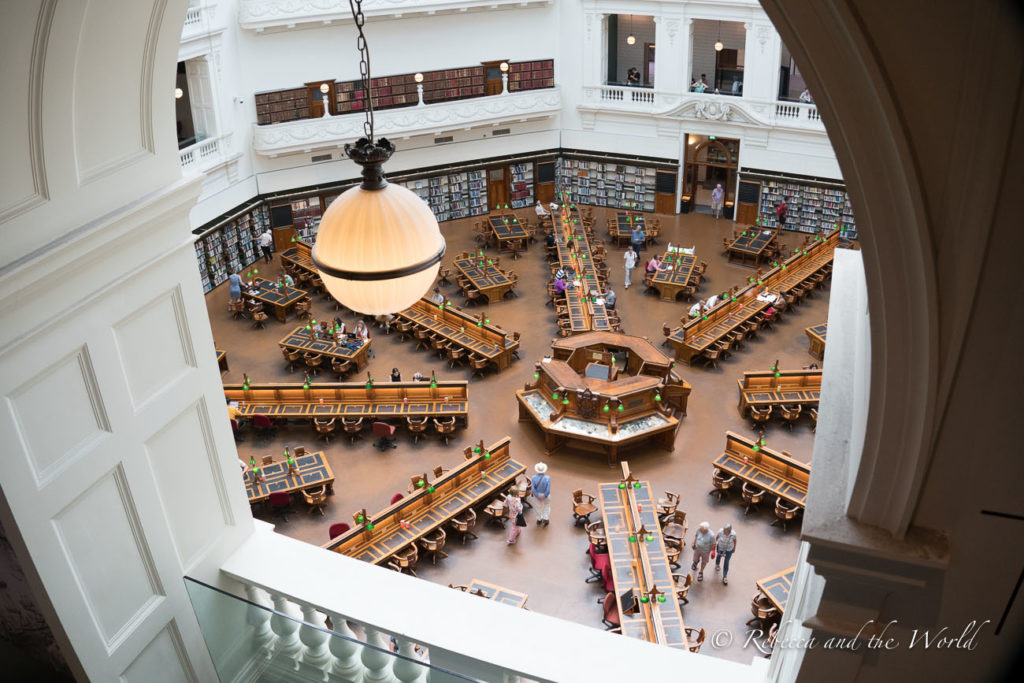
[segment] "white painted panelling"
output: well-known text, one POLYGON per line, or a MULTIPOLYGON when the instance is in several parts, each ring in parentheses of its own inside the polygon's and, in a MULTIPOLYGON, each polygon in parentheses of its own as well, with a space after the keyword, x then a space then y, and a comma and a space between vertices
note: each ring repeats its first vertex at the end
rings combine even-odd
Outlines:
MULTIPOLYGON (((23 68, 25 64, 36 65, 36 35, 23 27, 37 24, 43 4, 40 0, 6 3, 3 7, 4 20, 0 22, 0 45, 4 46, 5 57, 0 62, 0 80, 4 85, 4 95, 0 100, 0 147, 4 152, 0 159, 0 175, 4 179, 0 186, 0 221, 39 200, 43 183, 41 151, 38 138, 40 125, 38 118, 41 114, 33 88, 38 87, 36 70, 23 68)), ((45 36, 49 29, 48 24, 42 27, 45 36)))
POLYGON ((91 617, 108 650, 113 650, 121 639, 131 631, 162 598, 163 592, 141 530, 122 469, 118 465, 68 505, 55 517, 54 522, 69 564, 85 598, 91 617))
POLYGON ((125 683, 151 683, 157 681, 161 683, 194 683, 197 679, 188 662, 180 636, 173 622, 157 634, 157 635, 140 653, 119 679, 125 683))
MULTIPOLYGON (((147 50, 156 48, 147 43, 148 34, 137 27, 150 25, 151 13, 159 12, 162 17, 165 0, 142 0, 126 3, 115 0, 92 0, 87 6, 81 30, 75 67, 75 94, 67 104, 74 107, 75 135, 75 151, 80 183, 84 183, 125 166, 152 150, 153 142, 147 131, 152 125, 148 118, 152 74, 145 72, 147 50), (119 130, 117 137, 94 135, 95 130, 119 130), (126 54, 134 55, 137 59, 124 59, 126 54), (118 35, 117 42, 110 39, 111 35, 118 35)), ((172 101, 173 93, 168 91, 168 107, 172 101)))
POLYGON ((180 561, 186 569, 196 560, 199 553, 218 538, 231 518, 220 468, 216 465, 205 402, 200 402, 187 410, 154 435, 146 444, 146 450, 180 561))
POLYGON ((163 387, 195 365, 186 321, 182 313, 183 308, 178 287, 122 319, 114 328, 118 350, 133 402, 137 409, 163 387))
POLYGON ((87 450, 110 430, 87 348, 83 346, 79 350, 50 366, 11 393, 9 403, 13 419, 31 465, 37 485, 42 486, 75 456, 87 450), (55 428, 55 416, 59 418, 59 428, 55 428))

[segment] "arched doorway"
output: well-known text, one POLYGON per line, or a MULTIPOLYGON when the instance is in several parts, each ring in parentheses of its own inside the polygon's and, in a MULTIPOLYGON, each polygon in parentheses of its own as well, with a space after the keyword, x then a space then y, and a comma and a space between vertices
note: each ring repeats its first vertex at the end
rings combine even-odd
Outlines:
POLYGON ((687 146, 683 194, 692 197, 694 208, 698 211, 710 213, 712 209, 711 192, 720 183, 725 193, 726 206, 731 202, 736 178, 739 147, 740 141, 733 139, 720 139, 713 136, 700 136, 688 135, 687 146))

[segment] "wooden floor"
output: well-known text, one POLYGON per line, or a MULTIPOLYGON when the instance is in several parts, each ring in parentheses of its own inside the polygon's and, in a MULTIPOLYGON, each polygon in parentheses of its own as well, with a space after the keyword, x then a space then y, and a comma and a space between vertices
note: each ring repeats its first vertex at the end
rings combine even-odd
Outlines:
MULTIPOLYGON (((827 320, 828 286, 788 314, 783 321, 712 370, 682 367, 682 375, 694 388, 672 454, 654 447, 628 456, 635 477, 651 481, 656 496, 667 490, 682 494, 679 509, 688 511, 688 544, 697 525, 706 519, 716 529, 731 522, 738 535, 738 549, 732 560, 729 586, 722 585, 715 572, 708 572, 703 583, 694 583, 682 613, 687 626, 706 628, 710 635, 701 653, 747 663, 759 653, 743 648, 756 580, 792 567, 798 552, 800 524, 790 525, 788 534, 771 525, 772 504, 745 517, 737 495, 718 504, 711 495, 712 461, 724 450, 726 430, 753 436, 751 426, 736 410, 736 382, 745 370, 767 370, 777 358, 783 371, 812 363, 804 328, 827 320), (720 649, 712 647, 710 634, 722 628, 733 631, 733 645, 720 649)), ((303 446, 312 452, 323 450, 339 481, 325 516, 306 514, 303 503, 277 531, 319 545, 327 541, 330 523, 348 521, 357 509, 377 510, 387 505, 394 493, 405 492, 411 475, 463 461, 462 448, 481 439, 490 444, 509 434, 512 439, 511 456, 531 469, 543 457, 544 437, 533 423, 518 423, 514 391, 532 376, 534 363, 548 353, 557 329, 553 309, 544 306, 548 269, 541 244, 534 244, 517 262, 503 254, 500 267, 519 273, 521 297, 479 309, 505 330, 522 332, 520 360, 504 371, 471 380, 469 429, 459 433, 446 448, 433 436, 414 445, 404 430, 398 430, 398 448, 382 452, 372 447, 372 435, 350 447, 347 440, 318 441, 308 426, 286 428, 264 445, 250 433, 239 447, 241 458, 281 453, 284 446, 303 446)), ((516 545, 506 546, 504 533, 494 526, 477 525, 478 540, 448 546, 449 556, 434 565, 420 563, 420 578, 443 584, 467 584, 475 578, 528 594, 530 610, 601 628, 600 585, 584 583, 588 566, 586 533, 571 522, 570 494, 577 487, 596 496, 598 483, 612 480, 619 474, 601 457, 568 451, 546 458, 553 485, 551 526, 536 527, 532 511, 525 513, 529 524, 516 545)), ((226 382, 240 382, 244 371, 254 382, 301 381, 301 372, 288 373, 276 342, 295 326, 269 319, 264 330, 253 330, 250 322, 232 320, 227 310, 227 286, 222 286, 207 295, 216 347, 228 351, 231 371, 223 376, 226 382)), ((744 282, 753 272, 752 268, 726 262, 721 237, 732 236, 732 222, 694 213, 662 217, 661 254, 666 244, 696 246, 696 256, 709 263, 701 299, 744 282)), ((660 302, 656 294, 644 295, 642 284, 623 290, 622 250, 608 244, 609 263, 624 331, 661 344, 663 321, 675 326, 691 304, 660 302)), ((433 369, 440 379, 470 379, 470 369, 449 370, 447 361, 372 329, 374 355, 365 371, 382 383, 396 366, 407 380, 416 370, 428 376, 433 369)), ((766 432, 767 446, 809 463, 814 439, 806 421, 791 431, 776 423, 766 432)), ((459 252, 473 248, 471 219, 443 223, 441 227, 449 245, 444 266, 459 252)), ((331 303, 315 297, 314 315, 331 320, 335 315, 331 303)), ((614 211, 596 208, 597 237, 614 211)), ((783 232, 782 241, 791 250, 804 236, 783 232)), ((633 282, 642 281, 641 267, 654 251, 643 251, 633 282)), ((682 573, 689 571, 689 549, 685 550, 682 573)), ((461 305, 452 286, 441 289, 461 305)), ((260 271, 275 274, 280 260, 273 264, 260 271)))

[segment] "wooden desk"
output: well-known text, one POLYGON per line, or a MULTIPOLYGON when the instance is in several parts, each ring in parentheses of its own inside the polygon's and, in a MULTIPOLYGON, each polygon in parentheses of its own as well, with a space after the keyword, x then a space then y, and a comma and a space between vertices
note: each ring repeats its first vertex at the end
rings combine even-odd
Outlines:
POLYGON ((319 272, 312 260, 310 246, 304 242, 296 241, 294 246, 282 252, 281 257, 282 261, 290 263, 299 269, 315 277, 319 277, 319 272))
POLYGON ((590 295, 592 291, 599 290, 600 285, 593 259, 593 254, 584 227, 575 219, 558 211, 553 214, 553 221, 558 258, 562 268, 571 267, 577 275, 580 285, 566 289, 565 298, 570 320, 571 332, 575 334, 597 330, 612 331, 606 307, 600 298, 590 295))
MULTIPOLYGON (((309 330, 304 326, 298 326, 277 343, 280 347, 292 350, 319 354, 335 359, 352 361, 357 369, 361 369, 367 365, 370 346, 372 340, 350 340, 346 339, 340 344, 336 344, 333 338, 325 339, 320 338, 318 333, 316 339, 311 339, 309 330), (359 347, 354 349, 343 344, 353 344, 361 342, 359 347)), ((329 370, 330 366, 325 364, 325 369, 329 370)))
POLYGON ((479 319, 453 306, 449 306, 441 310, 441 306, 424 297, 409 308, 399 312, 398 317, 440 335, 459 347, 494 362, 500 371, 508 367, 511 363, 513 352, 519 349, 519 343, 512 335, 508 335, 503 329, 491 324, 478 325, 479 319))
POLYGON ((671 567, 666 556, 665 545, 655 507, 656 499, 652 494, 650 484, 643 481, 633 482, 629 474, 628 463, 622 463, 623 477, 628 483, 615 482, 599 484, 598 500, 601 506, 613 579, 623 635, 671 647, 686 649, 688 645, 682 614, 675 596, 671 567), (630 616, 623 613, 622 596, 632 588, 637 592, 636 612, 630 616), (646 596, 655 587, 664 594, 662 599, 656 596, 640 603, 641 596, 646 596), (647 532, 643 537, 637 534, 642 526, 647 532))
POLYGON ((821 324, 805 328, 805 332, 809 340, 809 354, 818 360, 822 362, 825 349, 827 330, 827 322, 821 324))
POLYGON ((222 373, 229 371, 227 356, 227 352, 223 350, 216 350, 217 360, 221 374, 222 373))
POLYGON ((751 406, 762 408, 766 406, 789 405, 801 405, 817 408, 820 398, 822 370, 817 370, 779 371, 779 378, 774 371, 763 371, 745 372, 743 380, 737 380, 739 391, 739 400, 738 409, 741 415, 746 417, 751 406))
POLYGON ((250 503, 256 503, 268 499, 271 493, 282 491, 292 493, 305 489, 326 485, 329 491, 333 491, 334 474, 324 456, 323 452, 314 452, 295 458, 296 474, 290 476, 286 462, 282 460, 266 466, 260 466, 261 482, 253 483, 254 476, 251 470, 244 474, 247 495, 250 503))
POLYGON ((778 237, 778 230, 766 230, 753 226, 747 229, 729 245, 728 249, 730 262, 736 257, 743 261, 750 258, 757 266, 778 237))
POLYGON ((525 229, 515 214, 510 212, 496 212, 488 215, 488 224, 496 238, 498 249, 503 250, 506 248, 507 242, 515 240, 522 240, 524 250, 528 245, 528 235, 525 229))
POLYGON ((468 420, 468 383, 464 381, 445 381, 432 388, 429 382, 377 382, 368 390, 366 382, 338 383, 315 383, 305 390, 302 383, 274 384, 252 384, 245 390, 242 384, 224 384, 225 397, 239 403, 238 408, 246 418, 258 413, 280 419, 328 419, 340 417, 354 418, 393 419, 432 417, 440 418, 453 416, 464 423, 468 420))
POLYGON ((659 293, 660 298, 665 301, 674 301, 682 289, 689 286, 697 260, 695 256, 680 253, 666 253, 662 259, 662 266, 671 267, 671 270, 664 270, 656 272, 652 280, 653 286, 659 293))
POLYGON ((756 585, 759 590, 766 595, 775 607, 779 610, 780 614, 784 613, 790 592, 792 583, 795 573, 796 567, 794 566, 773 575, 757 580, 756 585))
POLYGON ((632 231, 637 225, 644 231, 646 243, 648 226, 642 213, 626 211, 617 211, 609 230, 609 234, 615 242, 617 246, 627 246, 631 243, 632 231))
POLYGON ((713 465, 722 470, 771 493, 801 508, 805 507, 807 488, 811 467, 766 447, 761 447, 756 453, 753 449, 754 441, 728 431, 725 451, 715 459, 713 465))
POLYGON ((768 308, 769 303, 756 299, 753 295, 753 288, 747 288, 736 297, 736 301, 729 300, 704 313, 707 319, 694 318, 673 330, 669 339, 676 352, 676 359, 690 365, 694 358, 764 310, 768 308))
POLYGON ((467 587, 466 593, 477 595, 481 595, 496 602, 519 608, 523 608, 527 602, 528 596, 527 594, 496 585, 479 579, 473 579, 467 587))
POLYGON ((517 477, 524 473, 525 466, 510 458, 510 438, 506 437, 478 454, 469 449, 470 457, 434 481, 375 514, 358 513, 353 517, 355 524, 351 530, 323 545, 326 549, 378 565, 383 564, 395 553, 443 525, 469 508, 493 499, 495 495, 508 490, 517 477), (362 522, 358 521, 359 514, 365 514, 362 522), (402 525, 403 521, 408 523, 407 528, 402 525))
POLYGON ((254 278, 255 288, 250 288, 245 284, 242 289, 243 297, 248 297, 264 303, 265 307, 273 311, 275 317, 282 323, 286 322, 288 311, 299 301, 307 297, 307 291, 293 287, 288 287, 286 292, 279 291, 275 283, 259 278, 254 278))
POLYGON ((503 301, 504 294, 512 289, 512 282, 503 272, 492 264, 486 256, 466 259, 458 259, 453 262, 454 267, 468 279, 487 299, 489 303, 495 303, 503 301))

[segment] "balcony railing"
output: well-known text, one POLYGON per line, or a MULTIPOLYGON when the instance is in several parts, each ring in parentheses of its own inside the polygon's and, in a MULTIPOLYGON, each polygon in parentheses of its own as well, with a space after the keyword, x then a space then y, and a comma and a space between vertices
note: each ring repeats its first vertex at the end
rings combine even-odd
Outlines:
MULTIPOLYGON (((352 21, 351 11, 348 0, 318 0, 314 2, 297 2, 293 0, 239 0, 238 20, 241 27, 259 32, 266 30, 303 28, 311 24, 343 23, 352 21)), ((549 5, 554 0, 363 0, 363 12, 367 18, 381 19, 460 12, 473 10, 514 9, 549 5)))
MULTIPOLYGON (((386 110, 375 113, 375 134, 406 137, 439 133, 472 127, 551 117, 559 113, 562 105, 560 89, 556 87, 386 110)), ((353 113, 253 127, 253 148, 256 153, 273 157, 285 154, 309 152, 319 148, 334 148, 363 136, 364 113, 353 113)))
POLYGON ((606 111, 639 113, 651 115, 655 117, 686 118, 727 121, 742 125, 799 128, 822 132, 826 129, 814 104, 763 101, 745 97, 710 93, 676 93, 643 88, 607 85, 583 86, 583 97, 578 109, 595 113, 606 111))
POLYGON ((205 2, 205 3, 187 8, 181 38, 183 42, 188 41, 206 34, 213 30, 212 22, 215 20, 215 14, 216 4, 211 2, 205 2))
POLYGON ((226 157, 228 150, 228 143, 232 134, 226 134, 202 140, 179 151, 180 162, 183 169, 203 171, 217 164, 226 157))
MULTIPOLYGON (((212 610, 220 628, 217 638, 229 641, 229 649, 211 643, 210 650, 216 664, 234 672, 231 662, 244 662, 255 672, 273 669, 275 680, 298 680, 303 670, 317 673, 316 680, 337 680, 418 681, 424 667, 415 665, 417 645, 429 652, 429 682, 452 680, 457 676, 499 682, 525 679, 538 681, 627 680, 702 680, 763 681, 766 669, 665 647, 550 617, 533 611, 515 608, 390 571, 272 532, 266 524, 258 522, 256 530, 221 567, 233 593, 248 600, 244 610, 212 610), (386 653, 392 637, 403 660, 386 653)), ((200 623, 206 633, 203 610, 193 597, 200 623)), ((594 622, 599 625, 600 609, 595 603, 594 622)))

